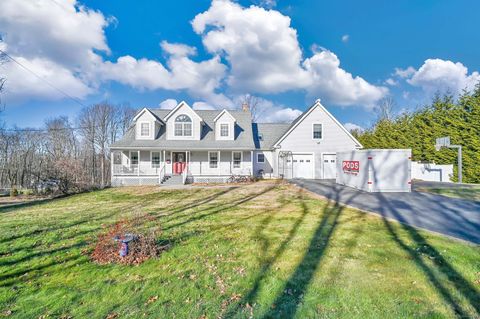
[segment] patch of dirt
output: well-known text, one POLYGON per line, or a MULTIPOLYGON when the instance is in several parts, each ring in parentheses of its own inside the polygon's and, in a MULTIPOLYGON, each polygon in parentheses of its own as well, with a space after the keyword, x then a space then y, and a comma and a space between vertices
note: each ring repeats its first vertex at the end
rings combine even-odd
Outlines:
POLYGON ((162 245, 158 245, 157 240, 158 236, 161 232, 158 228, 152 229, 146 231, 139 227, 142 221, 149 222, 149 216, 144 215, 130 220, 123 220, 118 222, 99 235, 93 251, 91 255, 91 259, 98 264, 106 264, 115 263, 127 265, 137 265, 149 259, 158 257, 161 253, 169 248, 170 244, 162 245), (120 256, 120 252, 122 245, 120 241, 114 239, 124 239, 126 234, 134 234, 134 239, 128 243, 128 252, 126 256, 120 256))

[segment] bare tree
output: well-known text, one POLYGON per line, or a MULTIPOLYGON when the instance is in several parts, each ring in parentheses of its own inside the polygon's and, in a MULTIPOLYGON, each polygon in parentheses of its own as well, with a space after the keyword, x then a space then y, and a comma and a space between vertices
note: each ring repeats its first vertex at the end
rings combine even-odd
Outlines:
MULTIPOLYGON (((1 104, 1 94, 4 88, 6 82, 6 78, 4 75, 0 74, 0 106, 1 104)), ((6 55, 0 52, 0 65, 6 63, 7 59, 6 55)), ((0 38, 0 44, 2 41, 1 36, 0 38)), ((0 112, 2 111, 0 108, 0 112)))
POLYGON ((87 107, 82 109, 78 118, 78 123, 80 127, 79 131, 85 145, 84 150, 85 154, 84 159, 86 161, 90 160, 91 166, 86 163, 85 167, 88 167, 90 172, 91 180, 92 185, 95 185, 96 181, 95 179, 96 163, 96 149, 95 145, 96 127, 97 124, 94 112, 93 107, 87 107))
POLYGON ((374 110, 377 115, 377 120, 380 121, 386 120, 389 121, 393 120, 394 116, 394 111, 396 104, 393 98, 391 97, 385 97, 380 100, 376 106, 374 110))
POLYGON ((240 101, 241 102, 240 107, 240 109, 243 109, 244 107, 248 107, 252 115, 252 119, 255 123, 257 121, 263 112, 260 107, 259 105, 260 99, 257 97, 253 95, 249 94, 244 94, 246 95, 243 95, 240 101))
POLYGON ((110 145, 130 128, 135 111, 127 105, 117 107, 105 102, 86 107, 80 111, 75 128, 67 117, 58 117, 47 120, 43 128, 29 129, 14 128, 4 129, 0 126, 0 187, 31 187, 37 185, 45 185, 56 180, 60 190, 65 193, 70 193, 99 186, 103 187, 108 184, 110 169, 110 145))

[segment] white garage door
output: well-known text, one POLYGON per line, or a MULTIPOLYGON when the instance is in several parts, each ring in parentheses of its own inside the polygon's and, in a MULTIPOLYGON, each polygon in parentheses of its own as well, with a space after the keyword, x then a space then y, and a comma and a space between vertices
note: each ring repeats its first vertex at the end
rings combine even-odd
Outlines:
POLYGON ((335 179, 336 177, 336 154, 323 154, 323 178, 326 179, 335 179))
POLYGON ((314 158, 312 154, 293 154, 292 156, 293 166, 292 164, 293 172, 293 177, 296 178, 300 178, 313 179, 314 177, 314 158))

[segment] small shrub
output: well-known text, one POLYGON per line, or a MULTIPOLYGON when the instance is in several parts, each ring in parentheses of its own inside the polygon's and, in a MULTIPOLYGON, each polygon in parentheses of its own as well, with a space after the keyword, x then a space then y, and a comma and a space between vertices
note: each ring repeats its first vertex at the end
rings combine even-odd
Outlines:
POLYGON ((18 192, 22 193, 21 194, 29 196, 34 194, 33 190, 31 189, 24 189, 18 192))
POLYGON ((10 192, 10 196, 13 197, 15 197, 19 195, 19 193, 17 189, 18 188, 12 187, 14 188, 11 188, 10 192))

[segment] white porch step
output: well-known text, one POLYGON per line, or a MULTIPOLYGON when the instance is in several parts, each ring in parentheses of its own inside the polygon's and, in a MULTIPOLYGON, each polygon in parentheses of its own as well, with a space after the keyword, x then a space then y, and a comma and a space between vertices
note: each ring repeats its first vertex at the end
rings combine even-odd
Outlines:
POLYGON ((181 185, 183 184, 182 177, 181 175, 172 175, 170 176, 165 176, 165 180, 160 184, 167 186, 181 185))

